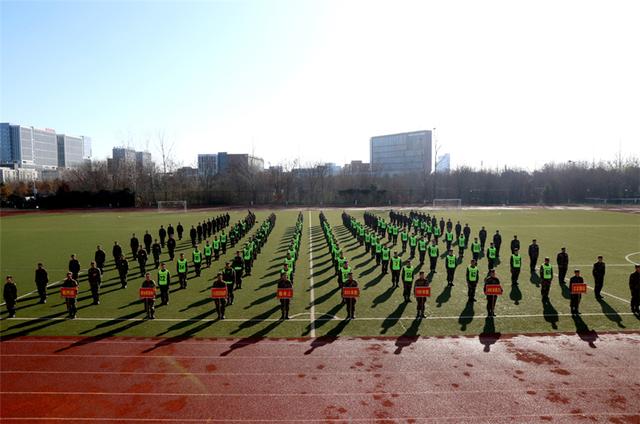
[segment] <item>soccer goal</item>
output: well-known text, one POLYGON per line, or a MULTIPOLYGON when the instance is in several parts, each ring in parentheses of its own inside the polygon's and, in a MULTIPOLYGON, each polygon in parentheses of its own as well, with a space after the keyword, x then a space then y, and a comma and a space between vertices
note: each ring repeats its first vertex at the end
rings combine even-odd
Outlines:
POLYGON ((186 212, 187 210, 187 201, 157 201, 157 207, 159 212, 179 212, 177 211, 186 212))
POLYGON ((457 209, 461 208, 461 199, 457 198, 458 199, 434 199, 433 202, 433 207, 435 208, 448 209, 457 209))

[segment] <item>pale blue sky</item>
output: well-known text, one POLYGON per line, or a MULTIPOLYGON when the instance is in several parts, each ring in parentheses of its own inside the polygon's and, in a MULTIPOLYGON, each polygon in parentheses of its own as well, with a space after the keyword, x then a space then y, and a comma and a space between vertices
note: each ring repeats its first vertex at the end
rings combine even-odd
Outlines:
POLYGON ((184 164, 194 164, 197 153, 251 151, 273 164, 286 160, 346 162, 352 159, 369 160, 368 140, 373 135, 437 127, 437 138, 451 155, 453 164, 539 166, 546 160, 612 159, 620 146, 625 154, 638 154, 640 142, 640 64, 638 49, 640 12, 636 1, 455 1, 451 2, 401 1, 264 1, 212 2, 59 2, 1 1, 1 31, 0 120, 92 136, 95 156, 105 158, 114 145, 128 144, 139 149, 148 148, 156 157, 158 132, 175 145, 176 158, 184 164))

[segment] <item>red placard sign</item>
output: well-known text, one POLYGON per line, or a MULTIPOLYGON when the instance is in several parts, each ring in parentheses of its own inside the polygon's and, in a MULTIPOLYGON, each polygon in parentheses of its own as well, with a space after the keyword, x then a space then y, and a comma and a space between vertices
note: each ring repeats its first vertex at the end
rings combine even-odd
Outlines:
POLYGON ((360 293, 360 291, 358 287, 346 287, 342 288, 342 297, 345 298, 358 298, 360 293))
POLYGON ((485 296, 486 295, 502 295, 503 291, 501 285, 497 284, 489 284, 484 287, 485 296))
POLYGON ((587 285, 584 283, 580 283, 576 284, 572 284, 571 287, 571 294, 582 294, 587 292, 587 285))
POLYGON ((291 299, 293 296, 293 289, 291 288, 281 288, 277 289, 277 298, 280 299, 291 299))
POLYGON ((212 288, 211 291, 211 298, 218 299, 226 299, 227 297, 227 288, 225 287, 223 288, 212 288))
POLYGON ((64 298, 75 298, 77 297, 78 289, 75 287, 61 287, 61 296, 64 298))
POLYGON ((139 289, 139 297, 142 299, 155 299, 156 295, 156 291, 154 287, 143 287, 139 289))
POLYGON ((425 287, 417 286, 419 287, 415 287, 414 292, 416 298, 430 297, 431 295, 431 288, 429 287, 425 287))

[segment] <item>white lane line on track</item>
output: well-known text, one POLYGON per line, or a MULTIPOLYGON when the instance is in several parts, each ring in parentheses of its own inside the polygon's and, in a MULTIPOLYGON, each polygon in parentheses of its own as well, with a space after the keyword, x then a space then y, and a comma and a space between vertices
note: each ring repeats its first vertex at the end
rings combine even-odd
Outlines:
POLYGON ((310 337, 316 337, 315 326, 315 302, 314 293, 313 260, 313 246, 312 223, 312 215, 310 209, 308 213, 309 221, 308 223, 309 227, 309 260, 310 276, 309 280, 310 292, 310 316, 309 320, 310 330, 310 337))
POLYGON ((640 250, 639 252, 635 252, 629 253, 629 254, 625 256, 625 260, 631 264, 635 265, 639 263, 640 262, 635 262, 630 259, 630 257, 636 255, 640 255, 640 250))

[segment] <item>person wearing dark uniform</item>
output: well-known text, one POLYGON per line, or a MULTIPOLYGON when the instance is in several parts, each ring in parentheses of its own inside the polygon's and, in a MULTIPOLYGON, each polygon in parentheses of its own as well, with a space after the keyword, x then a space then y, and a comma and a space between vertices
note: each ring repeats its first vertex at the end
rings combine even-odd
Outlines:
MULTIPOLYGON (((158 282, 158 286, 160 289, 161 305, 167 305, 169 302, 169 296, 170 280, 171 276, 169 271, 166 268, 166 264, 163 262, 159 268, 157 278, 158 282)), ((145 275, 149 275, 148 273, 145 275)))
POLYGON ((381 258, 382 268, 382 274, 386 274, 388 273, 388 269, 390 258, 390 249, 386 245, 382 247, 381 258))
POLYGON ((391 260, 392 285, 392 287, 398 287, 400 279, 400 274, 402 266, 402 261, 400 257, 399 258, 398 253, 397 251, 393 253, 395 254, 391 260))
MULTIPOLYGON (((225 315, 226 299, 222 298, 214 298, 214 302, 217 314, 218 319, 221 320, 225 319, 225 315)), ((227 288, 227 284, 223 278, 223 273, 218 272, 212 284, 212 288, 227 288)))
POLYGON ((180 253, 179 259, 177 261, 177 272, 179 280, 180 288, 182 289, 186 289, 187 285, 188 263, 184 257, 184 253, 180 253))
POLYGON ((218 261, 220 256, 220 239, 217 235, 213 240, 212 242, 212 246, 215 260, 218 261))
POLYGON ((522 258, 519 253, 519 249, 515 248, 512 252, 510 260, 511 282, 512 285, 517 286, 518 284, 518 279, 520 274, 522 262, 522 258))
POLYGON ((520 242, 517 237, 517 235, 514 235, 514 237, 511 242, 510 245, 511 253, 513 254, 516 249, 520 250, 520 242))
POLYGON ((242 282, 242 278, 244 267, 244 261, 241 256, 240 251, 237 251, 231 265, 235 272, 234 276, 235 276, 235 289, 241 289, 242 282))
POLYGON ((182 240, 182 235, 184 231, 184 229, 181 223, 179 221, 176 227, 176 231, 178 236, 178 240, 182 240))
POLYGON ((71 272, 73 279, 77 281, 79 275, 80 269, 80 264, 75 255, 71 255, 71 258, 69 262, 68 270, 71 272))
POLYGON ((48 283, 49 283, 48 274, 42 263, 38 263, 35 272, 35 282, 40 299, 39 303, 43 304, 46 303, 47 295, 47 291, 46 291, 48 283))
POLYGON ((479 242, 477 236, 471 244, 471 246, 472 258, 476 261, 480 260, 479 259, 480 254, 482 250, 480 242, 479 242))
MULTIPOLYGON (((72 319, 76 318, 77 309, 76 304, 76 298, 65 298, 65 302, 68 313, 68 318, 72 319)), ((76 288, 78 287, 78 283, 73 277, 72 272, 68 272, 66 278, 62 283, 62 287, 69 288, 75 287, 76 288)))
POLYGON ((428 246, 427 241, 425 238, 420 238, 418 241, 419 263, 423 265, 425 258, 428 246))
MULTIPOLYGON (((155 298, 144 298, 143 301, 146 314, 148 319, 155 319, 155 298)), ((155 288, 156 286, 155 282, 150 279, 150 273, 145 273, 145 278, 142 283, 141 287, 146 288, 155 288)))
POLYGON ((494 269, 497 256, 497 250, 493 242, 491 242, 486 254, 488 262, 488 270, 494 269))
POLYGON ((400 237, 402 246, 402 251, 403 253, 407 251, 406 250, 408 239, 408 233, 406 229, 405 229, 400 233, 400 237))
POLYGON ((197 244, 196 246, 192 252, 192 261, 194 265, 195 273, 196 277, 199 277, 201 273, 202 257, 202 253, 199 249, 197 244))
POLYGON ((132 234, 132 238, 130 240, 130 246, 132 253, 133 260, 137 260, 137 253, 139 249, 140 245, 138 238, 136 237, 134 232, 134 234, 132 234))
MULTIPOLYGON (((416 297, 417 307, 417 318, 426 318, 425 313, 426 306, 426 302, 427 298, 425 297, 416 297)), ((424 277, 424 271, 420 271, 419 276, 414 283, 414 287, 427 287, 430 285, 430 281, 424 277)))
POLYGON ((189 233, 191 241, 192 247, 195 247, 197 242, 197 232, 196 228, 192 225, 190 230, 189 233))
POLYGON ((175 255, 176 242, 173 236, 174 235, 169 235, 169 237, 167 241, 167 248, 170 260, 171 261, 175 260, 174 259, 175 255))
POLYGON ((445 258, 445 264, 447 275, 447 282, 449 287, 454 287, 454 282, 453 284, 455 272, 457 265, 457 257, 453 254, 453 250, 449 249, 446 257, 445 258))
POLYGON ((161 247, 164 248, 165 246, 165 242, 167 234, 167 233, 162 224, 159 230, 159 235, 161 247))
POLYGON ((220 244, 222 251, 223 254, 226 254, 227 244, 227 235, 223 230, 220 236, 220 244))
POLYGON ((112 249, 112 256, 114 260, 114 263, 123 253, 122 248, 118 243, 116 240, 112 249))
MULTIPOLYGON (((231 265, 229 262, 225 262, 225 267, 222 272, 223 279, 226 285, 227 291, 227 301, 224 303, 230 305, 233 303, 234 297, 233 290, 234 292, 234 287, 237 283, 236 279, 238 279, 236 275, 237 271, 231 265)), ((237 272, 242 272, 242 267, 241 270, 237 272)))
MULTIPOLYGON (((487 295, 487 311, 488 317, 495 317, 495 307, 497 300, 498 295, 487 295)), ((500 284, 499 279, 495 275, 495 270, 491 269, 488 276, 484 279, 484 286, 495 284, 500 284)))
POLYGON ((99 291, 102 281, 101 282, 102 273, 98 267, 97 269, 95 262, 92 261, 90 267, 87 272, 88 280, 93 299, 93 305, 100 305, 100 295, 99 291))
POLYGON ((470 266, 467 267, 466 274, 466 278, 468 289, 468 303, 474 302, 476 301, 475 296, 478 280, 479 282, 479 270, 477 267, 477 261, 472 258, 470 266))
POLYGON ((437 260, 439 256, 439 250, 436 239, 433 239, 431 245, 429 245, 428 251, 430 262, 430 272, 434 273, 436 272, 437 260))
MULTIPOLYGON (((106 261, 106 253, 102 249, 100 245, 98 245, 96 251, 94 255, 94 260, 98 269, 100 269, 101 273, 105 272, 104 271, 104 265, 106 261)), ((114 264, 120 258, 118 257, 114 259, 114 264)))
POLYGON ((160 264, 161 245, 160 242, 159 244, 157 238, 152 246, 152 254, 154 259, 154 263, 155 269, 159 269, 158 268, 160 264))
POLYGON ((458 240, 460 236, 462 229, 462 227, 460 221, 457 221, 457 222, 454 228, 455 228, 455 232, 456 240, 458 240))
POLYGON ((564 286, 565 283, 565 279, 568 269, 569 262, 569 258, 565 248, 563 246, 560 253, 558 253, 557 258, 558 271, 559 283, 564 286))
POLYGON ((468 225, 468 223, 465 223, 465 225, 462 231, 467 241, 471 240, 470 239, 471 228, 468 225))
POLYGON ((413 276, 414 270, 409 260, 405 261, 405 265, 402 269, 401 275, 402 273, 403 289, 403 295, 405 303, 411 302, 410 298, 411 296, 411 292, 413 280, 413 276))
MULTIPOLYGON (((579 315, 579 306, 581 299, 581 294, 575 294, 571 293, 570 299, 570 306, 572 315, 579 315)), ((569 283, 569 288, 570 292, 571 292, 574 284, 583 284, 584 282, 583 277, 580 276, 580 270, 575 268, 574 272, 574 276, 570 278, 569 283)))
POLYGON ((481 251, 484 251, 484 249, 487 237, 487 231, 486 231, 484 226, 483 225, 481 229, 479 232, 479 237, 478 235, 481 245, 481 251))
POLYGON ((17 287, 14 281, 13 282, 13 277, 9 275, 6 278, 5 284, 3 290, 3 297, 6 304, 7 309, 9 318, 14 318, 16 314, 16 305, 18 296, 17 287))
MULTIPOLYGON (((346 304, 347 312, 347 320, 355 319, 355 310, 356 298, 346 298, 344 303, 346 304)), ((349 273, 347 280, 344 282, 343 287, 347 287, 349 288, 354 287, 358 287, 357 281, 353 279, 353 274, 349 273)))
POLYGON ((144 276, 146 273, 146 263, 148 259, 147 253, 146 250, 141 247, 140 246, 137 256, 137 260, 139 264, 139 268, 141 276, 144 276))
POLYGON ((531 274, 534 274, 536 269, 538 257, 539 257, 539 246, 537 243, 536 239, 533 239, 531 245, 529 245, 528 249, 528 253, 530 261, 530 270, 531 274))
POLYGON ((415 256, 415 252, 417 245, 417 235, 415 232, 409 236, 410 257, 412 260, 415 256))
POLYGON ((493 242, 494 246, 496 249, 496 257, 499 258, 500 256, 500 249, 502 241, 502 238, 499 232, 499 230, 496 230, 496 232, 493 237, 493 242))
POLYGON ((466 248, 467 238, 462 234, 458 237, 457 241, 458 245, 458 251, 459 249, 458 255, 461 260, 464 256, 464 251, 466 248))
POLYGON ((601 292, 603 287, 606 268, 606 266, 603 260, 603 256, 597 256, 597 262, 593 266, 592 274, 594 279, 595 291, 594 289, 596 299, 599 300, 603 299, 601 292))
POLYGON ((198 242, 198 244, 202 242, 203 230, 202 224, 200 223, 198 223, 197 227, 196 225, 196 230, 198 242))
POLYGON ((550 288, 553 276, 553 269, 550 263, 550 258, 546 257, 543 264, 541 266, 539 271, 541 280, 541 294, 543 302, 548 301, 550 288))
POLYGON ((167 236, 170 238, 174 236, 175 232, 175 230, 174 228, 170 223, 167 228, 167 236))
POLYGON ((636 316, 640 317, 640 265, 636 263, 635 267, 635 271, 629 277, 629 286, 631 298, 630 302, 631 306, 631 310, 636 316))
POLYGON ((124 256, 120 256, 122 257, 117 261, 116 266, 117 267, 122 288, 126 288, 127 286, 127 278, 129 267, 129 266, 128 262, 124 256))
MULTIPOLYGON (((286 272, 281 272, 280 277, 277 284, 277 289, 284 289, 293 288, 293 284, 288 278, 286 272)), ((284 299, 280 299, 281 317, 282 320, 289 319, 289 313, 290 299, 286 298, 282 298, 284 299)))

